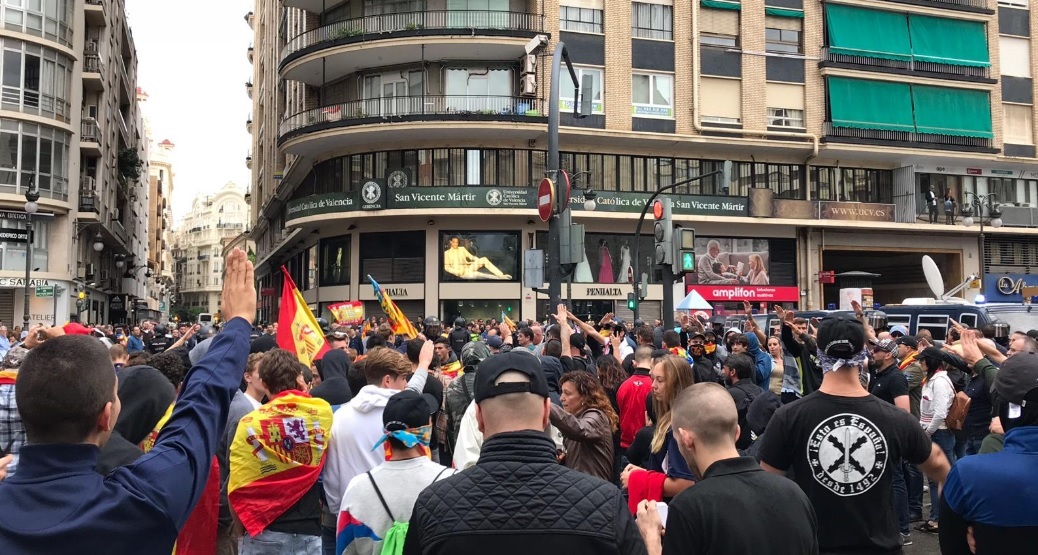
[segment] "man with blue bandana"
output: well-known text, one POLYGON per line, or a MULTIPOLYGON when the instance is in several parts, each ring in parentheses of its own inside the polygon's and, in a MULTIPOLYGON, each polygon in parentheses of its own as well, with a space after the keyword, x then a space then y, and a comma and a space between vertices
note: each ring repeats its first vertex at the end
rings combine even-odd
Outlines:
POLYGON ((428 456, 432 428, 431 417, 440 406, 431 395, 405 390, 390 397, 383 412, 384 434, 374 446, 374 450, 383 450, 385 442, 389 444, 390 459, 371 470, 352 479, 341 502, 337 531, 336 553, 351 555, 374 555, 382 553, 384 542, 402 548, 403 536, 399 531, 400 523, 408 523, 418 494, 430 484, 455 472, 432 461, 428 456))

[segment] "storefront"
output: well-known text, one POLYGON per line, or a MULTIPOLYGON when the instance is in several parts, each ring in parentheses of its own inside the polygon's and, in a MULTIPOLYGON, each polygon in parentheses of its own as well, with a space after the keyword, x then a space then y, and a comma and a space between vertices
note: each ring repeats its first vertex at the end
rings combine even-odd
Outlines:
POLYGON ((716 310, 722 311, 741 308, 741 302, 748 301, 761 310, 771 310, 774 305, 782 305, 788 308, 798 308, 800 293, 797 278, 797 244, 795 239, 768 239, 762 238, 697 236, 695 244, 696 262, 696 271, 685 276, 686 294, 695 291, 705 300, 714 304, 716 310))
POLYGON ((987 303, 1029 303, 1034 304, 1038 295, 1031 295, 1030 298, 1025 298, 1024 292, 1032 293, 1038 289, 1038 275, 1020 274, 986 274, 984 280, 984 297, 987 303))
MULTIPOLYGON (((31 324, 55 325, 68 321, 71 292, 69 282, 60 280, 40 279, 31 279, 29 283, 29 316, 31 324)), ((0 321, 9 326, 22 325, 24 316, 25 282, 24 278, 0 278, 0 321)))

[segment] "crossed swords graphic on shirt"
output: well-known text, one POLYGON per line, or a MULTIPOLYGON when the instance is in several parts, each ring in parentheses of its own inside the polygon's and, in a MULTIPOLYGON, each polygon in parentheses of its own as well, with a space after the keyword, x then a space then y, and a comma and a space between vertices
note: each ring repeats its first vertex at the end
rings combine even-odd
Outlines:
MULTIPOLYGON (((838 469, 842 469, 845 481, 849 481, 849 476, 851 469, 855 470, 863 475, 867 474, 866 469, 853 457, 854 453, 868 442, 868 438, 864 435, 859 437, 854 443, 846 446, 832 434, 825 439, 837 449, 843 452, 843 457, 838 459, 827 469, 827 473, 832 473, 838 469)), ((849 443, 851 430, 847 429, 844 435, 844 441, 849 443)))

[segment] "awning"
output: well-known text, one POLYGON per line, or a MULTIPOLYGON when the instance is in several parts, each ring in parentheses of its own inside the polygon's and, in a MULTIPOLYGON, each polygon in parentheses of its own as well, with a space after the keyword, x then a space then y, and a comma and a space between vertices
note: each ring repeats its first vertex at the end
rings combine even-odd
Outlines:
POLYGON ((765 14, 770 16, 803 19, 805 13, 801 10, 773 7, 765 7, 765 14))
POLYGON ((721 9, 739 11, 741 10, 741 3, 737 2, 721 0, 701 0, 701 6, 705 8, 721 9))
POLYGON ((831 121, 834 126, 848 128, 911 132, 915 130, 913 115, 911 87, 906 83, 866 80, 841 77, 828 77, 828 92, 831 121))
POLYGON ((826 4, 826 21, 830 52, 837 54, 895 60, 908 61, 912 60, 912 48, 909 35, 908 19, 904 13, 897 13, 837 4, 826 4))
POLYGON ((920 85, 912 85, 912 100, 914 104, 916 130, 920 133, 984 138, 993 138, 989 93, 983 90, 951 88, 920 85))
POLYGON ((985 24, 981 22, 944 18, 915 14, 908 15, 912 52, 915 60, 962 66, 989 67, 990 63, 985 24))

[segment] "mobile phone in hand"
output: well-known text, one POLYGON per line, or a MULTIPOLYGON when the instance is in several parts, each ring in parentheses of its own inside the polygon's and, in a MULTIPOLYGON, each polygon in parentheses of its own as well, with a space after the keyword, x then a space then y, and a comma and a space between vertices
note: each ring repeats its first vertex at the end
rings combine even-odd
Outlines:
POLYGON ((665 528, 667 523, 668 509, 668 505, 664 502, 656 502, 656 508, 659 515, 661 524, 665 528))

